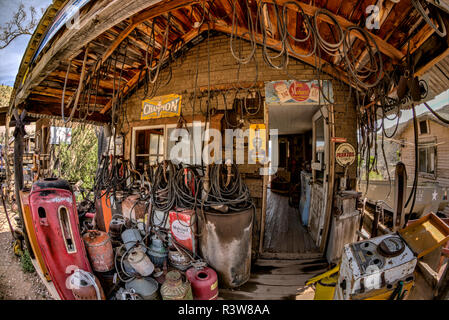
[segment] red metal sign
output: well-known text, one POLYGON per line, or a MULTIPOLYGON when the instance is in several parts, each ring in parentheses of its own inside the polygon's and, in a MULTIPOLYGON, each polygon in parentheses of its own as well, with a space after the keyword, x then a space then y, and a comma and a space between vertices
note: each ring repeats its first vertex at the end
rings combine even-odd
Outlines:
POLYGON ((333 137, 332 136, 331 141, 337 143, 342 143, 347 142, 347 139, 342 137, 333 137))

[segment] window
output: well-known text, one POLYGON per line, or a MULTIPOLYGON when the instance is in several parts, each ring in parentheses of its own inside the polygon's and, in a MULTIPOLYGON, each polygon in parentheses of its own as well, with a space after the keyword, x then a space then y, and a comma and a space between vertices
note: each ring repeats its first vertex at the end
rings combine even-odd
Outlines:
POLYGON ((164 160, 164 128, 156 128, 154 129, 149 129, 137 130, 135 134, 135 166, 137 171, 143 172, 146 166, 156 164, 164 160))
POLYGON ((63 206, 62 205, 59 209, 59 218, 62 235, 66 249, 67 253, 73 253, 77 252, 75 243, 73 240, 72 226, 71 226, 69 214, 68 209, 63 206))
MULTIPOLYGON (((204 123, 201 123, 201 136, 196 139, 194 144, 193 142, 194 138, 190 139, 190 153, 189 157, 185 156, 183 158, 175 159, 170 159, 170 153, 173 147, 178 143, 188 143, 189 141, 184 141, 182 136, 179 136, 178 141, 171 141, 170 136, 176 128, 176 124, 171 124, 156 126, 138 127, 133 129, 133 147, 131 151, 131 158, 135 167, 138 172, 144 172, 146 167, 162 162, 164 159, 171 160, 175 163, 181 161, 188 164, 201 163, 201 143, 204 132, 204 123)), ((187 125, 190 136, 198 129, 194 129, 192 123, 187 125)))
POLYGON ((425 134, 429 134, 428 122, 427 120, 423 120, 419 122, 419 131, 421 135, 425 134))
POLYGON ((180 131, 175 131, 178 127, 173 127, 167 128, 167 157, 171 157, 171 152, 173 147, 178 144, 187 144, 187 148, 189 149, 189 155, 174 154, 172 159, 173 163, 177 163, 181 162, 185 164, 201 164, 202 148, 202 141, 204 133, 204 124, 201 125, 201 129, 200 136, 195 138, 194 135, 200 128, 195 125, 195 133, 193 127, 191 123, 187 125, 187 129, 189 137, 189 139, 185 139, 185 138, 180 131), (173 142, 170 138, 172 134, 177 135, 178 135, 178 139, 173 142))
POLYGON ((418 151, 419 149, 418 156, 418 164, 419 164, 418 168, 419 173, 424 174, 428 174, 435 175, 436 159, 436 146, 419 146, 418 151))

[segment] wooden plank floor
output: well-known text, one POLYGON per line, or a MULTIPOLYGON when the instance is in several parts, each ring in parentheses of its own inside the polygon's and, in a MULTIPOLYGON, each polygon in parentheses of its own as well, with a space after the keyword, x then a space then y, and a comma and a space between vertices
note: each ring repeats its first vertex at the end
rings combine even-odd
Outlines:
POLYGON ((289 206, 287 196, 283 196, 272 192, 269 188, 267 191, 267 199, 266 220, 264 240, 264 252, 289 253, 314 253, 319 251, 310 236, 308 232, 302 225, 300 221, 300 214, 299 209, 289 206))
POLYGON ((327 261, 323 258, 318 259, 296 260, 265 260, 259 259, 252 267, 251 277, 248 282, 239 288, 235 289, 219 289, 219 298, 225 300, 293 300, 300 299, 297 295, 305 289, 305 283, 312 277, 327 271, 328 265, 327 261))

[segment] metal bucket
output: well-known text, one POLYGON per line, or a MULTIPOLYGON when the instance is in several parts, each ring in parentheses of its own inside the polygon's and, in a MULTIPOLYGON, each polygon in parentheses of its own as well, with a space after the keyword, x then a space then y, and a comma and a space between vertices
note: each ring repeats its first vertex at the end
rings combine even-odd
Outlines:
POLYGON ((199 240, 200 250, 203 257, 211 267, 215 269, 218 275, 220 286, 228 288, 234 288, 242 285, 247 282, 250 276, 251 260, 252 234, 253 220, 253 208, 239 212, 227 214, 204 212, 206 222, 204 224, 201 218, 199 224, 202 235, 199 240))

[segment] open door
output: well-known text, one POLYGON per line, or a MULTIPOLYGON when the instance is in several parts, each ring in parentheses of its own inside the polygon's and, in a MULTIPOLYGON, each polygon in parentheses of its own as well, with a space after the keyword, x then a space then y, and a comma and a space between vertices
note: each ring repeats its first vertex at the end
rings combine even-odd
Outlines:
POLYGON ((310 209, 309 220, 309 231, 311 236, 317 247, 321 247, 322 243, 325 239, 323 236, 325 231, 325 223, 327 214, 327 201, 329 190, 329 170, 330 166, 329 159, 329 127, 326 119, 328 119, 328 112, 326 107, 322 107, 313 117, 312 166, 312 185, 310 209))

